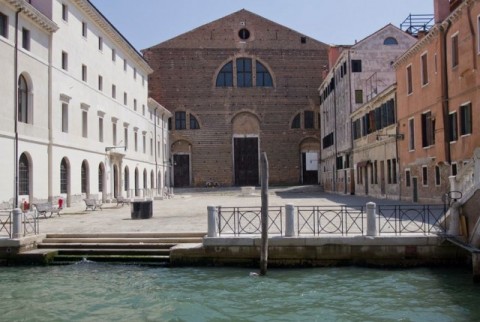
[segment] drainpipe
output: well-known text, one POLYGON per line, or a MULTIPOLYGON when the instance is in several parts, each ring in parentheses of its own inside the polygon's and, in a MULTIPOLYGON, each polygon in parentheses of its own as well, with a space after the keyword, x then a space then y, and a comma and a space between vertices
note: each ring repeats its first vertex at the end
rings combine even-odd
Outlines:
POLYGON ((442 94, 441 96, 442 100, 443 122, 444 127, 446 135, 444 135, 445 154, 445 158, 448 164, 451 164, 451 152, 449 138, 448 136, 450 132, 449 115, 449 104, 448 81, 448 74, 447 67, 448 69, 447 50, 447 35, 449 30, 451 26, 451 22, 447 20, 447 24, 446 29, 442 24, 440 27, 440 31, 441 35, 440 39, 441 43, 442 65, 442 71, 441 69, 442 79, 441 83, 442 89, 442 94))
POLYGON ((18 170, 19 172, 18 165, 18 18, 22 8, 17 10, 15 17, 15 31, 14 64, 14 120, 14 182, 14 193, 13 208, 18 208, 19 183, 18 170))
POLYGON ((154 119, 155 117, 154 124, 154 135, 155 141, 154 139, 155 145, 154 149, 155 151, 155 174, 157 185, 157 195, 158 193, 158 184, 159 186, 158 177, 158 159, 157 154, 158 156, 157 148, 158 144, 157 139, 157 120, 158 118, 157 113, 158 107, 155 107, 155 112, 154 119))
MULTIPOLYGON (((49 130, 48 147, 48 194, 48 201, 53 202, 53 148, 53 116, 52 93, 53 83, 52 79, 53 61, 53 33, 51 33, 49 37, 50 38, 49 51, 48 77, 48 126, 49 130)), ((66 207, 66 205, 63 206, 66 207)))
POLYGON ((333 170, 334 168, 333 179, 333 189, 335 193, 337 189, 336 183, 337 177, 337 156, 338 152, 337 141, 338 136, 337 135, 337 113, 336 94, 335 73, 335 69, 333 69, 333 78, 334 86, 333 93, 334 113, 334 146, 335 150, 334 159, 334 163, 333 170))

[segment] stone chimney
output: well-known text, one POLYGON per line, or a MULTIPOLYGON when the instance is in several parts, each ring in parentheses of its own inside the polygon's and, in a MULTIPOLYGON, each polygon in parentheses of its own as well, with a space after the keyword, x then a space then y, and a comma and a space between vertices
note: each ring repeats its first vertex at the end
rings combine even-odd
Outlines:
POLYGON ((450 1, 448 0, 434 0, 434 15, 435 23, 441 23, 450 13, 450 1))

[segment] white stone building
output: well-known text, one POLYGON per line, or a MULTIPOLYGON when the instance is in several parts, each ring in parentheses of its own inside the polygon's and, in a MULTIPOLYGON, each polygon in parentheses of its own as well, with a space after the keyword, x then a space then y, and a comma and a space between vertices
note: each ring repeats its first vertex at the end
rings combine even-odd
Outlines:
POLYGON ((148 75, 152 70, 136 50, 88 0, 0 0, 0 17, 7 32, 0 35, 0 62, 6 81, 2 83, 0 90, 4 99, 2 103, 0 147, 4 156, 0 162, 5 177, 0 186, 0 202, 14 204, 15 188, 15 160, 18 160, 18 200, 32 203, 48 200, 56 203, 59 198, 64 199, 67 206, 79 203, 86 197, 110 200, 119 195, 130 197, 152 197, 163 192, 163 187, 169 186, 169 172, 168 111, 148 96, 148 75), (18 18, 18 50, 15 49, 15 16, 19 9, 18 18), (15 124, 18 124, 18 151, 15 152, 15 124), (30 48, 24 48, 25 37, 29 37, 30 48), (15 64, 15 51, 19 59, 15 64), (18 92, 18 103, 14 100, 18 92), (14 115, 18 108, 18 118, 14 115))
POLYGON ((395 83, 395 71, 392 66, 396 59, 416 42, 415 38, 389 23, 381 29, 355 44, 351 46, 333 47, 330 53, 330 69, 319 89, 320 99, 321 132, 322 144, 319 166, 320 182, 326 191, 332 191, 351 194, 355 194, 354 166, 352 158, 352 147, 353 149, 351 114, 366 102, 370 101, 389 86, 395 83))

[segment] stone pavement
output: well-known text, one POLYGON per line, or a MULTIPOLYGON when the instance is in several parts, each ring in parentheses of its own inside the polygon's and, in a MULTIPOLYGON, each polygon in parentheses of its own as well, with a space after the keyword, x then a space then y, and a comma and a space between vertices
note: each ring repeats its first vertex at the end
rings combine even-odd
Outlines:
MULTIPOLYGON (((68 208, 63 211, 60 217, 55 216, 47 219, 40 219, 40 233, 128 233, 145 232, 161 233, 184 232, 207 232, 207 206, 242 207, 261 206, 260 188, 256 189, 254 195, 243 196, 239 188, 202 188, 200 189, 176 189, 174 198, 162 200, 154 200, 153 205, 153 218, 141 220, 132 220, 130 214, 130 205, 116 207, 116 203, 104 204, 103 210, 91 211, 85 211, 85 206, 68 208)), ((380 204, 408 204, 397 200, 388 200, 345 195, 340 195, 321 192, 317 186, 271 188, 269 192, 269 206, 284 206, 289 203, 298 206, 313 206, 346 204, 351 205, 364 205, 370 201, 380 204)))

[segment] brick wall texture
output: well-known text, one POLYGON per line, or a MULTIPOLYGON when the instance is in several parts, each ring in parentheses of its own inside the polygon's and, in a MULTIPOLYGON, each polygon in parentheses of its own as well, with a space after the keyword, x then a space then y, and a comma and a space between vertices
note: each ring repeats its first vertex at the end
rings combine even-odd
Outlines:
MULTIPOLYGON (((186 111, 186 129, 175 130, 175 115, 172 119, 173 127, 171 133, 172 154, 181 153, 190 155, 189 186, 203 186, 208 181, 213 181, 225 186, 235 185, 235 176, 233 138, 238 136, 259 137, 259 152, 266 152, 269 161, 270 184, 302 184, 302 152, 318 152, 320 148, 318 107, 319 103, 318 88, 322 81, 322 71, 328 67, 327 45, 245 10, 242 10, 147 49, 143 51, 144 57, 154 70, 149 79, 150 96, 172 112, 186 111), (261 62, 268 70, 273 80, 273 87, 237 87, 235 76, 235 58, 251 58, 255 69, 255 61, 261 62), (233 61, 234 71, 234 87, 216 87, 216 79, 220 70, 228 61, 233 61), (314 128, 304 129, 304 111, 314 111, 314 128), (197 119, 200 129, 189 129, 189 114, 197 119), (291 129, 292 122, 299 112, 301 119, 300 128, 291 129), (246 28, 250 34, 248 39, 241 39, 238 32, 246 28)), ((252 78, 255 85, 256 77, 254 68, 252 78)))

